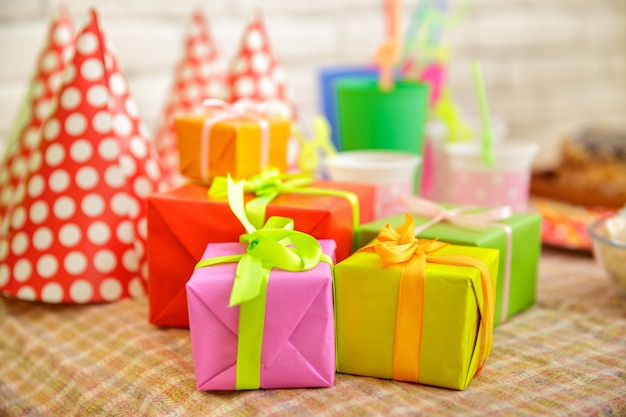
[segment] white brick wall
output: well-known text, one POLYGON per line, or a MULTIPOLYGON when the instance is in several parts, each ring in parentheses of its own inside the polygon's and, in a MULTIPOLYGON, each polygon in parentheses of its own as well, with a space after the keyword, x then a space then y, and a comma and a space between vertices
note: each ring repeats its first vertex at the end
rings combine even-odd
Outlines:
MULTIPOLYGON (((160 115, 174 65, 180 54, 185 24, 192 9, 201 5, 210 21, 212 33, 220 48, 229 58, 234 52, 245 24, 255 9, 264 13, 273 47, 283 64, 303 115, 310 116, 317 112, 317 68, 325 65, 369 62, 383 31, 381 11, 382 0, 317 0, 310 2, 287 0, 213 0, 200 3, 195 0, 0 0, 0 137, 4 138, 13 120, 43 38, 49 15, 62 3, 69 9, 79 28, 85 20, 87 7, 97 4, 104 28, 110 36, 148 126, 153 126, 160 115)), ((450 65, 450 83, 456 98, 464 109, 472 110, 475 106, 469 63, 476 58, 483 64, 492 110, 508 119, 512 136, 528 138, 540 142, 548 160, 563 132, 591 123, 606 122, 626 126, 626 0, 474 0, 465 21, 460 26, 447 30, 446 37, 453 49, 453 60, 450 65)), ((404 0, 404 28, 408 17, 418 0, 404 0)), ((461 0, 451 0, 451 4, 458 5, 461 0)))

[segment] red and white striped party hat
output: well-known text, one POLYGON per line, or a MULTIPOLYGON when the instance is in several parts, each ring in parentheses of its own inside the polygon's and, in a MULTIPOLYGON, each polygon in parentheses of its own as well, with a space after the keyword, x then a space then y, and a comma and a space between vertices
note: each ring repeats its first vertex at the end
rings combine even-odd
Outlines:
POLYGON ((239 51, 232 60, 227 80, 227 101, 234 102, 241 99, 250 99, 256 101, 272 103, 272 108, 277 109, 279 113, 293 120, 297 120, 297 113, 293 98, 287 84, 284 71, 270 45, 269 38, 260 13, 257 13, 245 29, 239 51))
POLYGON ((21 192, 15 192, 15 203, 8 215, 11 225, 0 241, 0 292, 22 299, 58 303, 83 303, 109 301, 145 294, 146 265, 145 242, 147 229, 144 197, 158 188, 160 173, 145 127, 139 118, 136 106, 110 45, 100 28, 96 12, 92 10, 87 24, 76 38, 76 51, 63 74, 62 83, 55 99, 56 107, 44 124, 39 146, 31 153, 21 192))
POLYGON ((40 137, 41 126, 53 109, 53 99, 59 87, 62 74, 67 61, 73 52, 74 44, 74 29, 69 15, 64 7, 60 7, 58 11, 49 24, 44 44, 37 57, 35 70, 29 82, 26 94, 22 102, 15 122, 7 139, 5 151, 0 162, 0 225, 4 220, 20 177, 26 172, 26 165, 34 148, 36 148, 40 137))
POLYGON ((178 146, 174 125, 174 119, 178 114, 200 113, 205 111, 202 105, 203 98, 224 98, 225 91, 226 63, 211 36, 204 14, 199 10, 194 11, 188 24, 185 42, 184 54, 175 68, 174 79, 160 124, 156 131, 155 140, 162 174, 169 186, 175 186, 181 184, 185 178, 180 174, 178 146))

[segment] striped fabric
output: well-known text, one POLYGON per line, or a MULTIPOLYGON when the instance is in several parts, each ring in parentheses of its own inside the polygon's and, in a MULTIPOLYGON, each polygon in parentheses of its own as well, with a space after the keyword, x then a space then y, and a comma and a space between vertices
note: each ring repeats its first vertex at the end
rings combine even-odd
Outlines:
POLYGON ((195 389, 190 339, 188 330, 158 328, 147 323, 147 300, 125 300, 110 304, 79 306, 50 305, 0 298, 0 416, 73 416, 77 415, 138 416, 188 416, 192 415, 267 416, 271 415, 324 416, 410 415, 515 416, 626 415, 626 299, 588 255, 544 249, 540 263, 539 300, 536 306, 499 327, 495 332, 494 350, 486 367, 463 392, 420 385, 338 374, 333 388, 226 392, 200 392, 195 389))

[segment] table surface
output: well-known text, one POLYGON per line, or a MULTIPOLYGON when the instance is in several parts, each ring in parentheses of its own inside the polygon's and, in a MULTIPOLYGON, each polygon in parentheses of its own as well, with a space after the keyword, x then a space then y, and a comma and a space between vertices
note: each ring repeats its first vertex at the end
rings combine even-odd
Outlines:
POLYGON ((537 305, 495 329, 493 352, 483 372, 474 378, 465 392, 415 384, 338 374, 333 388, 242 391, 238 392, 200 392, 195 387, 190 339, 188 330, 159 328, 149 324, 147 299, 127 300, 102 305, 48 305, 0 297, 0 415, 55 416, 91 415, 176 416, 202 415, 257 416, 272 415, 325 416, 410 415, 517 416, 626 415, 626 298, 587 253, 544 248, 540 260, 537 305))

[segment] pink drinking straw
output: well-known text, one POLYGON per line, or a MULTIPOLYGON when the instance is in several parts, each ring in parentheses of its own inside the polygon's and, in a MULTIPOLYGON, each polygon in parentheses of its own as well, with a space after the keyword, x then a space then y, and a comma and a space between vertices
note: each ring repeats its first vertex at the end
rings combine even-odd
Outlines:
POLYGON ((379 67, 379 88, 384 91, 388 91, 392 89, 394 85, 393 80, 393 69, 399 60, 402 50, 399 34, 399 26, 400 0, 385 0, 385 12, 387 23, 387 38, 383 42, 377 51, 376 60, 379 67))

